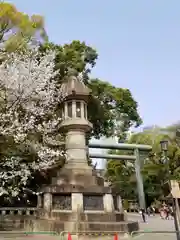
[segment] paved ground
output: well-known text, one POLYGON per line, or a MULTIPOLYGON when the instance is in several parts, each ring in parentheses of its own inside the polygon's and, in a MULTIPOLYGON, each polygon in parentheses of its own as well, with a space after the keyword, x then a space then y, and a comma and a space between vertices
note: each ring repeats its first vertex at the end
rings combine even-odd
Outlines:
POLYGON ((16 240, 60 240, 60 237, 58 236, 53 236, 43 235, 45 234, 41 235, 30 235, 26 236, 22 235, 20 237, 18 233, 17 235, 10 235, 12 236, 8 235, 9 236, 2 235, 4 236, 0 235, 0 240, 13 240, 11 239, 16 240))
POLYGON ((139 215, 137 214, 128 214, 129 219, 136 220, 139 222, 140 226, 140 230, 145 231, 147 231, 147 233, 140 234, 136 236, 134 236, 134 239, 143 240, 175 240, 176 238, 176 234, 174 233, 169 233, 171 234, 165 233, 151 233, 149 232, 156 231, 175 231, 174 226, 174 221, 172 220, 162 220, 158 215, 147 218, 147 223, 143 223, 139 215))

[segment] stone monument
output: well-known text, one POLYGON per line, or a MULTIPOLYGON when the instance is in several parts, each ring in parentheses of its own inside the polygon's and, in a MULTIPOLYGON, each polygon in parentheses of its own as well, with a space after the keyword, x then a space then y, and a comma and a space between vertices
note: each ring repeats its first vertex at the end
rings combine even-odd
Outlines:
POLYGON ((56 176, 52 178, 52 184, 45 186, 41 189, 42 195, 38 198, 39 218, 34 222, 31 230, 38 231, 36 230, 57 231, 59 232, 64 231, 74 232, 83 231, 110 231, 124 231, 129 232, 138 230, 138 223, 125 221, 123 210, 121 205, 120 196, 113 193, 111 187, 104 185, 104 180, 96 174, 96 172, 92 167, 88 165, 87 156, 86 133, 92 129, 92 124, 88 121, 87 110, 87 106, 90 93, 89 89, 78 78, 71 75, 66 80, 61 87, 61 91, 68 93, 62 105, 62 112, 63 120, 60 127, 61 132, 65 135, 65 146, 67 157, 65 164, 61 169, 56 169, 56 176))

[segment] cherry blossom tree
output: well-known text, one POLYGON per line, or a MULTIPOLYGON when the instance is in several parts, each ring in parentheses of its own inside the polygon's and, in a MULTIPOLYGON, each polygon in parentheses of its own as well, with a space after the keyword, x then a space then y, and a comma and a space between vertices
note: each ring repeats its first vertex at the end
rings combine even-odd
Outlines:
POLYGON ((54 69, 54 64, 55 52, 48 52, 40 56, 37 50, 26 51, 22 54, 16 53, 9 54, 0 65, 0 196, 5 195, 11 197, 15 197, 22 193, 26 187, 34 172, 49 168, 53 164, 60 160, 65 153, 61 150, 49 144, 58 131, 58 126, 61 122, 61 118, 58 110, 58 107, 66 93, 60 92, 57 83, 53 80, 57 73, 54 69))

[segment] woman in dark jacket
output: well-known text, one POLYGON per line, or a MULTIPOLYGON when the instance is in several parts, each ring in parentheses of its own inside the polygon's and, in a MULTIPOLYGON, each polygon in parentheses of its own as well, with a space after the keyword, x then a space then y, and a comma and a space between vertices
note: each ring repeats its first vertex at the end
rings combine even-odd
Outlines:
POLYGON ((144 224, 146 222, 145 211, 145 209, 141 209, 141 213, 144 224))

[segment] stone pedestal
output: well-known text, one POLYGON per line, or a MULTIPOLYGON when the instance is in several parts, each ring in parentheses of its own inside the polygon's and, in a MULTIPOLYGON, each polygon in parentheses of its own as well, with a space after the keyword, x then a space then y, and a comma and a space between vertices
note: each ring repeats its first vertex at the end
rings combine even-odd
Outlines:
POLYGON ((90 168, 82 174, 82 172, 78 173, 77 169, 66 169, 66 166, 62 171, 62 178, 60 182, 61 175, 59 171, 57 178, 53 178, 54 184, 46 186, 41 190, 44 192, 44 206, 40 212, 40 221, 37 219, 39 231, 55 231, 62 232, 60 231, 79 232, 89 231, 96 232, 107 232, 111 233, 116 232, 129 232, 138 230, 138 223, 125 221, 125 217, 123 211, 120 196, 113 195, 111 188, 103 184, 99 184, 98 177, 97 175, 93 174, 93 170, 89 171, 90 168), (49 226, 46 221, 46 228, 45 230, 43 224, 46 219, 49 223, 49 226))

